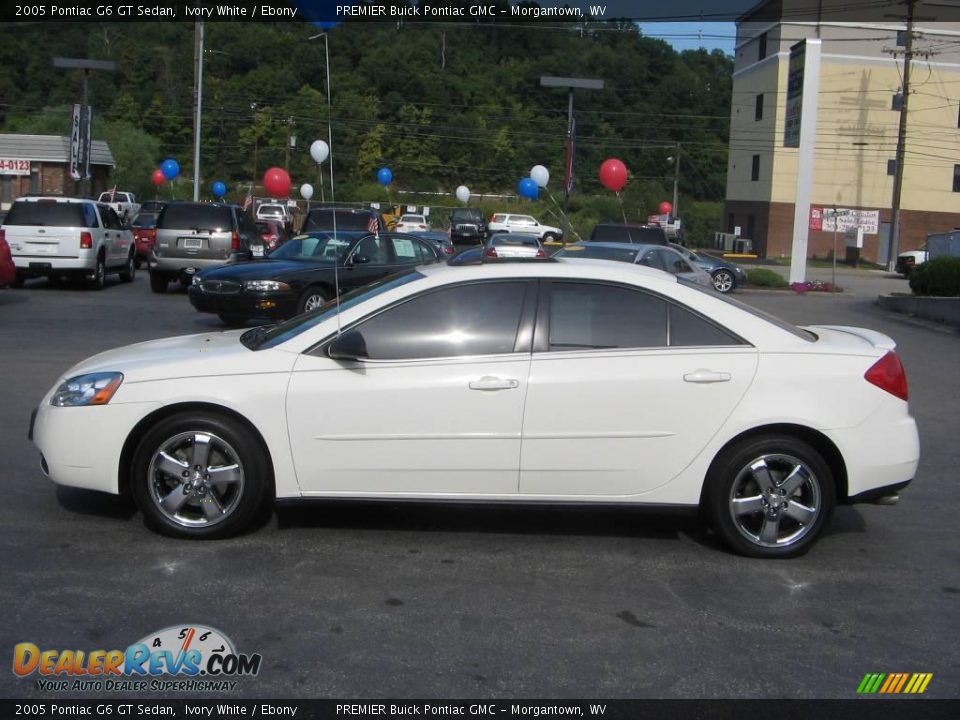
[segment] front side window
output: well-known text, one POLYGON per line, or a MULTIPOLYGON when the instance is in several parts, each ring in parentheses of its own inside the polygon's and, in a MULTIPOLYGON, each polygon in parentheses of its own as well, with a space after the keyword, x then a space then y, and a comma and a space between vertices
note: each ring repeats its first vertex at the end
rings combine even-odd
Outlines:
POLYGON ((391 240, 396 258, 399 263, 418 263, 424 261, 423 253, 418 241, 412 238, 394 237, 391 240))
POLYGON ((374 265, 384 265, 390 262, 386 239, 379 236, 370 235, 366 237, 358 243, 352 255, 354 262, 359 262, 368 263, 374 265))
POLYGON ((424 294, 382 312, 354 327, 363 336, 369 359, 374 360, 402 360, 514 353, 523 305, 526 283, 522 281, 507 281, 453 286, 424 294))

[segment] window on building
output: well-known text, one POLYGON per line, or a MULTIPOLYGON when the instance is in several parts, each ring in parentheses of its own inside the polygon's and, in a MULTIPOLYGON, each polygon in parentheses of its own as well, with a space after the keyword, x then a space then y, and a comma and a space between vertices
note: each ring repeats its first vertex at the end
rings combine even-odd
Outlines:
POLYGON ((953 183, 953 192, 960 192, 960 165, 954 164, 953 183))
POLYGON ((727 233, 734 233, 735 223, 735 217, 733 213, 728 213, 727 218, 727 233))
POLYGON ((903 94, 899 92, 892 96, 892 100, 891 109, 895 111, 902 111, 903 107, 903 94))
POLYGON ((747 219, 746 234, 746 238, 751 240, 755 239, 756 225, 756 219, 754 214, 748 214, 747 219))
POLYGON ((752 181, 758 181, 760 173, 760 155, 753 155, 752 159, 751 178, 752 181))
POLYGON ((959 129, 960 127, 960 104, 958 104, 958 121, 957 125, 959 129))
POLYGON ((759 93, 756 97, 755 106, 755 120, 760 121, 763 117, 764 95, 759 93))
POLYGON ((767 53, 767 34, 763 33, 758 39, 758 60, 762 60, 766 57, 767 53))
POLYGON ((889 159, 887 162, 887 175, 892 176, 896 175, 896 167, 897 163, 896 159, 889 159))

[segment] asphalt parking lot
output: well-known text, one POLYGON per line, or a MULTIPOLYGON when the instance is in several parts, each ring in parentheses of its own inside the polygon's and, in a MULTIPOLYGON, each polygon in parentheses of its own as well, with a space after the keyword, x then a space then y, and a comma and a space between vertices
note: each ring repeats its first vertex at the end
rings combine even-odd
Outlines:
MULTIPOLYGON (((233 540, 189 543, 161 537, 145 529, 139 514, 122 499, 54 486, 44 478, 26 432, 30 412, 58 375, 78 360, 108 348, 153 338, 223 329, 216 317, 195 313, 183 292, 153 295, 143 272, 128 286, 111 279, 102 293, 32 281, 22 290, 0 290, 0 355, 7 384, 0 426, 0 456, 3 460, 0 538, 2 653, 27 640, 42 648, 121 649, 156 630, 185 623, 209 624, 231 637, 241 652, 263 654, 260 676, 242 681, 233 697, 455 698, 851 698, 867 672, 933 672, 925 697, 959 697, 960 557, 957 540, 960 397, 960 334, 885 313, 872 303, 879 291, 906 291, 906 282, 876 273, 851 274, 842 295, 742 292, 739 298, 797 323, 863 325, 895 337, 910 381, 911 405, 920 427, 922 458, 917 478, 896 507, 840 507, 820 543, 804 558, 774 563, 731 556, 695 517, 622 510, 499 509, 399 504, 304 505, 278 510, 262 530, 233 540)), ((0 673, 0 697, 50 697, 8 670, 0 673)))

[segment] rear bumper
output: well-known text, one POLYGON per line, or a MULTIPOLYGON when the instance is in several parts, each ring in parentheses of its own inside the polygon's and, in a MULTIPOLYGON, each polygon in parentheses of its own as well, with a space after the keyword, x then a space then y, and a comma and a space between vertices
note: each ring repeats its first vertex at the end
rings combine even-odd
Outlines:
POLYGON ((173 276, 191 276, 202 270, 251 259, 251 253, 247 251, 232 253, 227 259, 207 259, 184 257, 157 256, 152 248, 149 255, 149 262, 151 271, 164 273, 173 276))
POLYGON ((28 277, 33 277, 49 275, 55 273, 92 272, 96 265, 96 253, 90 250, 82 252, 80 256, 65 257, 17 255, 13 256, 17 275, 28 277))

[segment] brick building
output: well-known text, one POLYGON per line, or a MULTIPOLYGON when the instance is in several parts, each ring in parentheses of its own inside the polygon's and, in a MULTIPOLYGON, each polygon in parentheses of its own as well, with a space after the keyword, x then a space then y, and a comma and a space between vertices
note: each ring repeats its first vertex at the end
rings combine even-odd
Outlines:
MULTIPOLYGON (((7 209, 16 198, 30 193, 67 196, 80 195, 81 183, 72 179, 69 173, 70 138, 57 136, 16 134, 0 134, 0 209, 7 209)), ((115 164, 112 154, 106 142, 94 140, 91 144, 91 170, 90 191, 95 198, 102 191, 110 188, 110 173, 115 164)))

